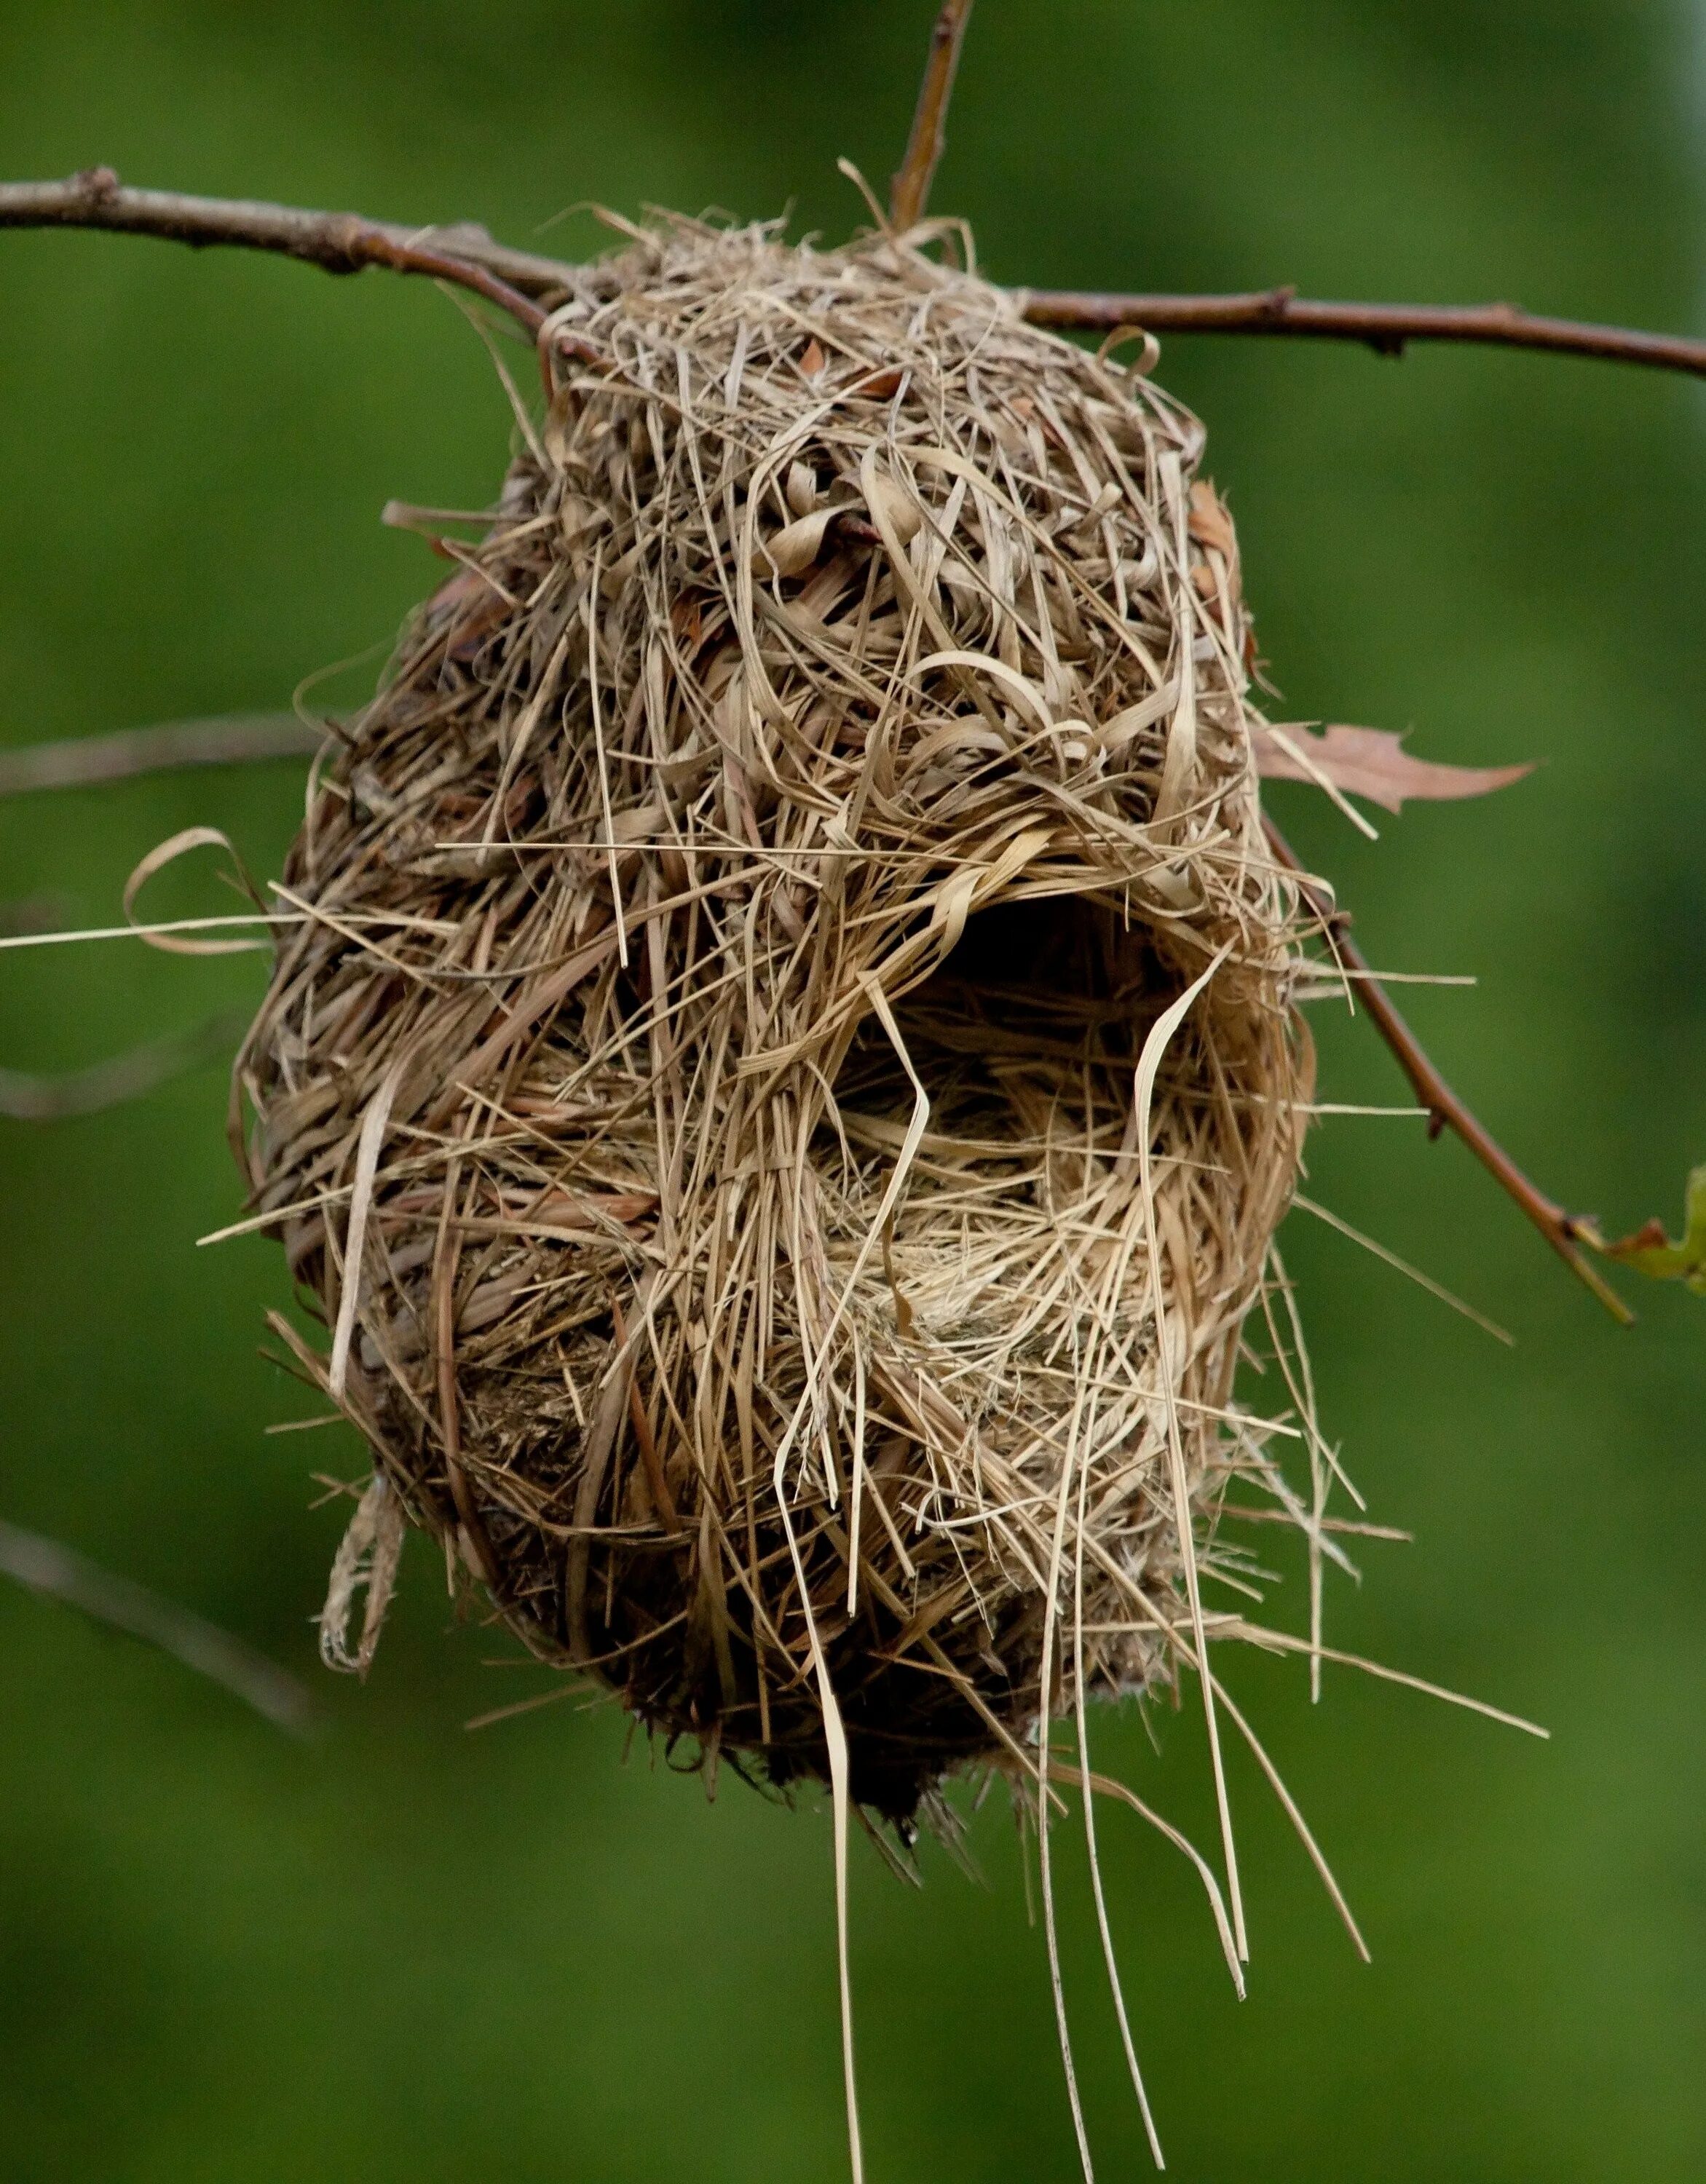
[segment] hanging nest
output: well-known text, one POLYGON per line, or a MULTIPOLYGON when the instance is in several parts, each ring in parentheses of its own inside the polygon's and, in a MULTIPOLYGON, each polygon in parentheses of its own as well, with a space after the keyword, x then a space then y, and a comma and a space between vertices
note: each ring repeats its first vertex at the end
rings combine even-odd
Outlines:
POLYGON ((318 767, 286 878, 294 928, 238 1066, 254 1114, 246 1171, 332 1342, 298 1354, 371 1445, 376 1476, 341 1552, 322 1631, 329 1658, 366 1665, 407 1514, 540 1659, 594 1673, 649 1727, 787 1782, 839 1764, 861 1805, 904 1821, 951 1769, 1031 1763, 1041 1722, 1080 1698, 1168 1685, 1190 1654, 1191 1606, 1229 1476, 1268 1462, 1232 1399, 1235 1354, 1296 1169, 1311 1055, 1292 1006, 1301 912, 1263 841, 1246 690, 1252 648, 1230 523, 1198 470, 1202 428, 1143 372, 1023 323, 1009 294, 888 236, 830 252, 672 220, 586 270, 553 319, 595 363, 549 357, 549 410, 523 437, 482 540, 411 621, 384 686, 318 767))

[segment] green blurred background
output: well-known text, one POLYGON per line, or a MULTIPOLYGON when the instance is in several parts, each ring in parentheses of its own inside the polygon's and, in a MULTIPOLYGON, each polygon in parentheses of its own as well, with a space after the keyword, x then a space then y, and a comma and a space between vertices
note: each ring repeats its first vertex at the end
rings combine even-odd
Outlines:
MULTIPOLYGON (((0 1516, 51 1533, 241 1632, 315 1683, 326 1728, 299 1747, 176 1665, 0 1580, 0 2173, 8 2180, 817 2180, 843 2174, 828 1818, 654 1770, 611 1713, 558 1707, 471 1736, 465 1719, 541 1685, 449 1615, 432 1555, 411 1547, 402 1603, 365 1690, 317 1669, 309 1624, 341 1522, 309 1474, 361 1468, 348 1438, 262 1433, 318 1407, 256 1356, 283 1266, 269 1244, 192 1245, 239 1209, 214 1067, 118 1113, 46 1128, 0 1123, 0 1516)), ((1128 1814, 1103 1813, 1104 1862, 1138 2036, 1174 2174, 1203 2181, 1682 2180, 1706 2174, 1705 1317, 1686 1295, 1646 1291, 1636 1330, 1613 1328, 1457 1148, 1405 1122, 1344 1120, 1313 1144, 1313 1193, 1510 1326, 1510 1352, 1302 1213, 1288 1225, 1330 1426, 1380 1518, 1416 1531, 1332 1591, 1332 1636, 1550 1723, 1550 1746, 1343 1673, 1312 1711, 1297 1667, 1231 1668, 1366 1925, 1374 1964, 1356 1961, 1258 1777, 1234 1762, 1255 1953, 1249 2002, 1234 2002, 1189 1870, 1128 1814)), ((1548 762, 1491 803, 1411 811, 1370 846, 1303 788, 1275 793, 1285 824, 1341 886, 1379 963, 1477 974, 1477 988, 1419 990, 1413 1011, 1452 1075, 1541 1178, 1620 1227, 1676 1209, 1685 1169, 1706 1150, 1702 393, 1657 374, 1463 350, 1411 355, 1174 339, 1161 375, 1203 412, 1286 714, 1408 727, 1427 757, 1548 762)), ((980 1, 936 203, 973 220, 986 266, 1006 280, 1475 300, 1686 329, 1701 309, 1705 63, 1691 16, 1659 0, 980 1)), ((503 466, 509 421, 477 342, 431 287, 108 237, 0 234, 0 738, 14 743, 282 701, 303 674, 384 640, 438 566, 376 519, 386 497, 478 507, 503 466)), ((519 244, 576 200, 776 212, 839 237, 861 215, 834 156, 886 177, 908 120, 931 2, 321 3, 0 5, 0 168, 25 176, 107 160, 136 182, 487 223, 519 244)), ((873 2184, 1072 2178, 1077 2167, 1014 1829, 993 1800, 972 1830, 984 1888, 930 1852, 915 1896, 856 1846, 853 1951, 873 2184)), ((104 923, 134 859, 172 829, 211 820, 276 871, 301 770, 279 765, 0 804, 0 897, 104 923)), ((0 1064, 67 1069, 257 993, 259 959, 176 963, 122 944, 0 956, 0 1064)), ((1090 2120, 1109 2177, 1146 2166, 1101 1976, 1080 1853, 1062 1836, 1067 1977, 1090 2120)), ((1100 1756, 1207 1840, 1200 1721, 1190 1709, 1150 1747, 1136 1719, 1104 1719, 1100 1756)), ((1404 1096, 1373 1034, 1323 1016, 1328 1096, 1404 1096)), ((163 910, 223 906, 205 873, 154 897, 163 910)), ((1291 1567, 1278 1611, 1299 1628, 1303 1591, 1291 1567)), ((577 217, 551 246, 597 247, 577 217)))

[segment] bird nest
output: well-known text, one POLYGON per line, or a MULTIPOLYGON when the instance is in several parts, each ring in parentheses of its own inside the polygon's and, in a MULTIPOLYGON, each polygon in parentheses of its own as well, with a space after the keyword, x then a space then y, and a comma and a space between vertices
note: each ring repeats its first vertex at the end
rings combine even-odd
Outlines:
POLYGON ((1233 1397, 1235 1357, 1295 1175, 1312 1064, 1292 1003, 1301 912, 1263 843, 1246 693, 1252 648, 1231 525, 1198 470, 1201 426, 1134 366, 1026 325, 1007 293, 884 235, 833 252, 670 220, 586 270, 552 320, 584 362, 543 341, 551 381, 478 542, 410 623, 384 686, 319 766, 285 879, 295 928, 242 1056, 250 1183, 332 1340, 298 1354, 371 1445, 376 1474, 340 1555, 322 1632, 330 1658, 366 1665, 407 1517, 540 1659, 592 1672, 649 1726, 788 1781, 843 1770, 854 1800, 901 1821, 955 1768, 1033 1765, 1040 1725, 1080 1699, 1167 1684, 1203 1641, 1197 1571, 1211 1559, 1226 1480, 1268 1462, 1233 1397))

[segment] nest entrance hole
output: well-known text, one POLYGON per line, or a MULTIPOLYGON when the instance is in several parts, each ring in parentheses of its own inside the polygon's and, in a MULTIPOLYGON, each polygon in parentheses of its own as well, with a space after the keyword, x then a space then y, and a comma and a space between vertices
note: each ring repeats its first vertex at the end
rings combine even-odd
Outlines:
MULTIPOLYGON (((962 1189, 979 1169, 992 1186, 1003 1178, 1042 1212, 1083 1197, 1129 1145, 1134 1076, 1146 1033, 1184 985, 1157 951, 1149 929, 1101 896, 1062 895, 1000 904, 971 916, 956 947, 932 973, 890 1005, 900 1044, 930 1102, 930 1119, 915 1172, 896 1218, 895 1243, 927 1243, 945 1190, 962 1189)), ((889 1158, 916 1103, 912 1079, 894 1042, 873 1013, 856 1033, 834 1087, 844 1130, 856 1157, 882 1150, 889 1158)))

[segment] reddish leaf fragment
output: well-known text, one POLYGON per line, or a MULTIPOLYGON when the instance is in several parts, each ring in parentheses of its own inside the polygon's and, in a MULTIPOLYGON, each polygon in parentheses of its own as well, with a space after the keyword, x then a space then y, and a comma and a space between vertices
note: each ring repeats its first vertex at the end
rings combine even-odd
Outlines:
POLYGON ((1192 482, 1190 491, 1189 532, 1203 547, 1221 552, 1229 565, 1236 560, 1236 542, 1230 516, 1211 482, 1199 479, 1192 482))
POLYGON ((1656 1279, 1681 1279, 1696 1294, 1706 1295, 1706 1167, 1698 1167, 1689 1174, 1686 1192, 1684 1234, 1679 1241, 1671 1242, 1662 1222, 1652 1218, 1629 1236, 1599 1247, 1609 1257, 1656 1279))
POLYGON ((1397 815, 1406 800, 1453 800, 1480 797, 1517 782, 1533 770, 1529 763, 1492 767, 1465 767, 1422 760, 1405 753, 1399 733, 1343 725, 1331 725, 1318 734, 1300 725, 1279 728, 1255 727, 1253 738, 1258 773, 1264 778, 1320 783, 1323 776, 1341 792, 1362 797, 1397 815))
POLYGON ((702 640, 704 621, 704 604, 702 599, 689 595, 679 595, 671 608, 671 625, 689 657, 697 651, 702 640))

